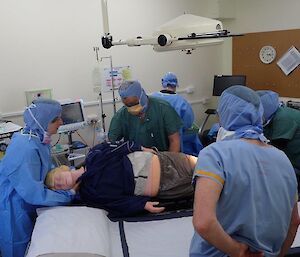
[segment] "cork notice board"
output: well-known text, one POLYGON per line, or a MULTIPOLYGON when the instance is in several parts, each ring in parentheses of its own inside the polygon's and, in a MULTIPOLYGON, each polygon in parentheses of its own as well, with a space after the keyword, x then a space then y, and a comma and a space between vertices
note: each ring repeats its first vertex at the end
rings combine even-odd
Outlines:
POLYGON ((289 97, 300 98, 300 65, 292 72, 287 76, 285 75, 277 64, 277 62, 288 50, 291 46, 295 46, 300 52, 300 29, 293 30, 287 30, 266 32, 252 33, 246 34, 243 36, 233 38, 232 63, 233 74, 239 75, 240 74, 246 75, 246 82, 248 86, 255 90, 265 89, 269 89, 279 93, 280 96, 289 97), (265 64, 260 61, 259 56, 260 49, 266 45, 272 45, 276 50, 276 58, 271 64, 265 64))

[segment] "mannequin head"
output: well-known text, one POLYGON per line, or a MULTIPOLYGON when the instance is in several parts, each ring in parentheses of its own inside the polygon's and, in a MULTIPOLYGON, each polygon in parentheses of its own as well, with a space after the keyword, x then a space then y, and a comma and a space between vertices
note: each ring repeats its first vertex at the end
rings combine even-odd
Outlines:
POLYGON ((45 183, 50 189, 59 190, 67 190, 71 189, 75 186, 77 179, 86 171, 83 167, 79 169, 75 170, 70 170, 70 168, 64 165, 59 167, 58 167, 48 173, 46 179, 45 183))

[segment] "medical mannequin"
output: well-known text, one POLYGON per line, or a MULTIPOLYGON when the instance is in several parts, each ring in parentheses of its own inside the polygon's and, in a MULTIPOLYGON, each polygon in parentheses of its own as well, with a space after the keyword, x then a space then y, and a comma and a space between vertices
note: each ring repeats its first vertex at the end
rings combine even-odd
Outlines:
POLYGON ((130 142, 116 144, 104 143, 98 145, 91 149, 86 159, 86 173, 82 168, 75 171, 71 171, 66 167, 61 167, 49 173, 46 182, 49 186, 54 186, 54 188, 67 189, 74 186, 79 176, 79 185, 78 194, 83 204, 107 210, 111 216, 129 216, 137 214, 145 210, 154 213, 163 211, 164 207, 157 207, 158 202, 150 200, 154 197, 162 199, 174 199, 182 197, 192 197, 194 191, 191 182, 193 172, 197 159, 196 157, 181 153, 167 152, 158 152, 151 149, 142 147, 138 144, 130 142), (54 181, 60 181, 58 184, 54 181), (74 174, 74 178, 70 176, 74 174))

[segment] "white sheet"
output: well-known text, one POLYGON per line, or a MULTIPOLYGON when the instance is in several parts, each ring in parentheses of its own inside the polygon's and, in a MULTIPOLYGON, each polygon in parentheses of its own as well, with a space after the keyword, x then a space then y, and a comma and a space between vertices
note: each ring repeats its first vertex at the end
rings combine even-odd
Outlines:
POLYGON ((130 257, 179 257, 185 257, 189 256, 189 247, 193 234, 192 217, 186 217, 182 218, 176 218, 165 220, 145 222, 137 222, 133 223, 129 222, 125 222, 124 226, 130 257))
POLYGON ((108 221, 105 211, 98 209, 83 207, 55 207, 53 208, 47 208, 39 209, 38 216, 31 240, 31 244, 28 252, 27 257, 35 257, 43 254, 56 253, 84 253, 95 254, 98 256, 110 257, 108 221))

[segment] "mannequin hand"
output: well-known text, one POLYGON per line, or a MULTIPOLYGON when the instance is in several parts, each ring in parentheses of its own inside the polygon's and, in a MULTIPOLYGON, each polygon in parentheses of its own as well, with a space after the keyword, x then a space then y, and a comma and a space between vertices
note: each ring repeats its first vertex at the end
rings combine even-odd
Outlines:
POLYGON ((154 206, 159 204, 159 202, 152 202, 148 201, 145 206, 144 209, 152 213, 159 213, 165 210, 165 207, 156 207, 154 206))

